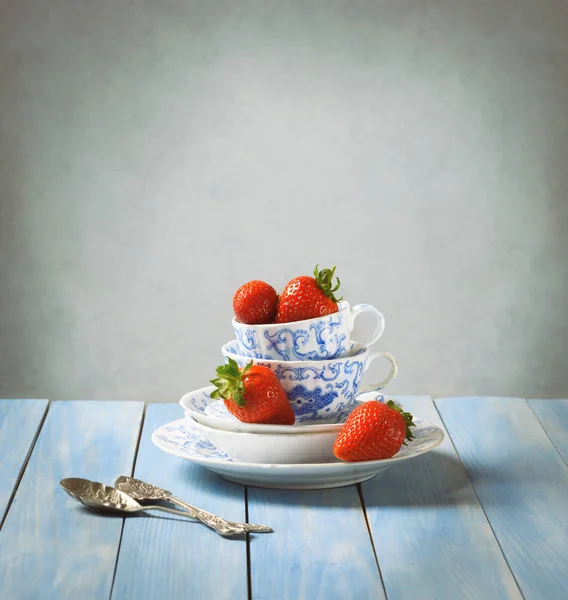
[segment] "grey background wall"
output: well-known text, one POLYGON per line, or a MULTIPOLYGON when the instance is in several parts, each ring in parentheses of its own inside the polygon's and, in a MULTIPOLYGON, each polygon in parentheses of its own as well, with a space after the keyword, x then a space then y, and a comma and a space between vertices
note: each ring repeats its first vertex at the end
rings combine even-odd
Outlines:
POLYGON ((262 278, 281 288, 292 275, 310 273, 314 265, 337 265, 347 300, 377 304, 388 320, 380 346, 398 356, 401 374, 390 389, 393 394, 568 396, 568 9, 564 1, 503 0, 499 2, 358 0, 264 1, 5 0, 0 3, 0 397, 99 398, 177 400, 184 391, 205 385, 221 360, 220 345, 231 337, 231 300, 234 290, 247 279, 262 278))

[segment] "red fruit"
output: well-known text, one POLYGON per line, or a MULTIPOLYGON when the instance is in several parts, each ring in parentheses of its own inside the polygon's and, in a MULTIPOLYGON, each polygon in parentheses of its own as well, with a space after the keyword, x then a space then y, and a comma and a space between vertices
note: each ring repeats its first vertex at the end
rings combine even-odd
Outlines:
POLYGON ((276 323, 282 323, 310 319, 338 312, 338 304, 342 299, 335 298, 334 293, 339 289, 340 281, 337 277, 337 284, 332 289, 332 282, 335 268, 318 271, 317 264, 314 270, 314 277, 306 276, 298 276, 287 283, 279 299, 277 308, 276 323))
POLYGON ((372 400, 365 403, 358 407, 349 415, 334 444, 333 451, 335 456, 342 460, 351 462, 375 460, 389 458, 395 455, 405 443, 405 439, 410 440, 414 438, 409 428, 414 425, 411 414, 403 411, 391 399, 386 403, 372 400))
POLYGON ((229 412, 242 422, 254 423, 292 425, 295 421, 295 415, 281 382, 270 368, 258 365, 253 365, 252 360, 244 369, 239 369, 238 364, 232 359, 228 357, 228 364, 218 367, 216 371, 219 378, 210 381, 218 388, 211 393, 211 398, 222 398, 229 412))
POLYGON ((236 292, 233 298, 233 307, 234 313, 238 321, 247 324, 265 324, 273 322, 276 314, 277 299, 278 299, 276 290, 271 286, 263 281, 253 280, 242 285, 236 292))

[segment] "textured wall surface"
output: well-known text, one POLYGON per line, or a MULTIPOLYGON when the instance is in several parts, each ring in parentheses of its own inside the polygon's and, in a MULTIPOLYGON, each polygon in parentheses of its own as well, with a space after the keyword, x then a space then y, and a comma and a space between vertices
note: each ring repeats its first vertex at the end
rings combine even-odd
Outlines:
MULTIPOLYGON (((186 391, 206 384, 221 361, 220 346, 231 337, 231 300, 234 290, 247 279, 263 278, 280 288, 293 276, 336 263, 346 299, 378 305, 388 322, 378 347, 392 351, 400 362, 400 375, 389 391, 406 394, 568 396, 568 6, 561 0, 454 1, 322 0, 263 1, 1 0, 0 5, 0 397, 101 398, 176 400, 186 391)), ((374 364, 369 376, 382 376, 381 367, 374 364)))

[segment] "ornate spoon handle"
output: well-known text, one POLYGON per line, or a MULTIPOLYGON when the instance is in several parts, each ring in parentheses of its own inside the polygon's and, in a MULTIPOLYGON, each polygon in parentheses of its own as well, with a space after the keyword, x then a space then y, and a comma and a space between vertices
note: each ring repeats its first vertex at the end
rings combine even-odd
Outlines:
POLYGON ((144 511, 149 510, 156 510, 176 515, 194 519, 196 518, 201 522, 207 525, 213 529, 218 533, 224 536, 242 535, 242 534, 246 533, 244 529, 237 527, 224 527, 218 526, 214 523, 206 521, 193 513, 185 510, 183 511, 173 509, 158 505, 148 505, 139 509, 144 511))
POLYGON ((141 512, 155 510, 164 512, 178 516, 181 516, 185 518, 189 518, 194 519, 194 515, 188 512, 189 511, 184 511, 173 509, 158 505, 145 505, 135 511, 137 512, 141 512))
POLYGON ((189 512, 196 518, 215 529, 218 527, 227 528, 241 528, 247 532, 268 533, 274 531, 269 527, 261 525, 239 523, 233 522, 217 516, 204 510, 198 508, 174 496, 169 496, 168 500, 172 503, 177 505, 185 509, 189 512))
POLYGON ((174 504, 186 510, 193 518, 197 519, 222 535, 228 535, 241 534, 245 532, 251 532, 266 533, 274 531, 269 527, 258 525, 254 525, 229 521, 206 511, 198 508, 175 497, 170 492, 152 484, 127 476, 119 476, 116 480, 115 484, 117 488, 139 501, 166 501, 174 504))

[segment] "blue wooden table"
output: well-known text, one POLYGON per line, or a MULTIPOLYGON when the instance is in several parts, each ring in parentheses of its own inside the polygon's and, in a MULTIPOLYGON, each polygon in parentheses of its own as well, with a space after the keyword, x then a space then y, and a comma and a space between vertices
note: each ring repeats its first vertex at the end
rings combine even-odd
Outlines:
POLYGON ((156 427, 181 417, 179 405, 130 402, 49 402, 45 400, 0 400, 0 600, 200 599, 407 599, 457 600, 466 599, 536 599, 559 600, 568 599, 568 401, 506 398, 453 398, 403 397, 398 400, 414 414, 441 426, 447 434, 444 443, 432 452, 389 469, 385 474, 361 485, 322 491, 285 491, 248 488, 226 482, 198 466, 159 451, 149 439, 156 427), (227 540, 200 524, 165 515, 120 517, 94 513, 76 503, 58 486, 63 477, 78 476, 111 484, 119 474, 131 474, 170 490, 194 504, 232 520, 269 524, 275 533, 227 540))

